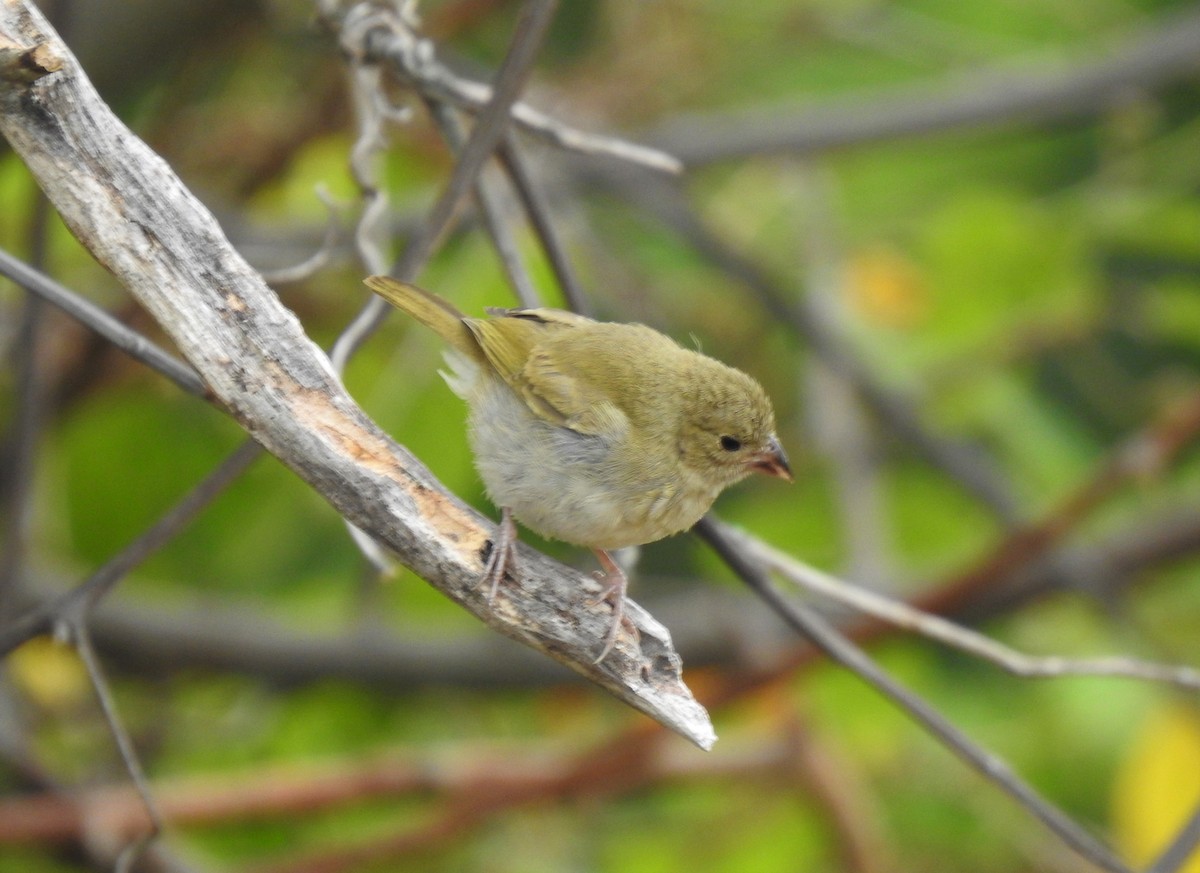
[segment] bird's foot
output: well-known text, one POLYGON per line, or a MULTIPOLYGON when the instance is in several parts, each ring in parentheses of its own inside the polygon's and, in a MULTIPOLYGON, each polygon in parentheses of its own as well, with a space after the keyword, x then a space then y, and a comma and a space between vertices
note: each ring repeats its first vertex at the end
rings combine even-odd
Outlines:
POLYGON ((626 618, 624 613, 627 578, 625 573, 605 550, 593 550, 605 570, 596 576, 606 585, 598 598, 590 602, 590 606, 606 602, 610 603, 613 609, 613 615, 600 654, 592 664, 598 664, 604 660, 613 649, 622 624, 627 622, 635 637, 639 635, 636 626, 626 618))
POLYGON ((498 528, 498 534, 485 564, 482 581, 488 585, 487 603, 491 606, 501 582, 506 574, 513 575, 517 569, 516 546, 518 535, 515 523, 509 509, 505 506, 502 510, 502 518, 498 528))

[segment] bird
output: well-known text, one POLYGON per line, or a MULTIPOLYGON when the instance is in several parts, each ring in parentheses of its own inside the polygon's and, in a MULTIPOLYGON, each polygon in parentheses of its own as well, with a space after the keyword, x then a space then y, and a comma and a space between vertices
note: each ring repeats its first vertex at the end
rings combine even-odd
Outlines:
POLYGON ((505 574, 519 580, 515 549, 518 536, 514 520, 543 537, 592 549, 603 569, 601 602, 610 602, 614 614, 595 663, 603 661, 614 648, 623 619, 628 578, 610 552, 652 542, 691 528, 727 487, 757 472, 792 482, 790 463, 777 436, 773 407, 763 387, 751 377, 641 324, 598 321, 573 312, 547 308, 487 309, 487 318, 468 317, 442 297, 388 276, 370 276, 363 281, 372 291, 434 332, 447 343, 445 382, 468 406, 468 436, 475 465, 490 500, 502 511, 499 532, 481 574, 491 603, 505 574))

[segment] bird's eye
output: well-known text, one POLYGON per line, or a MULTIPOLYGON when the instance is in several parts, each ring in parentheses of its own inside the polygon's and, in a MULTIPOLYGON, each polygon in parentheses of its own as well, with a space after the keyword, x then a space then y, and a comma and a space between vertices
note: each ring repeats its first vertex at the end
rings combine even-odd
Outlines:
POLYGON ((737 438, 728 435, 720 437, 720 444, 723 449, 728 452, 736 452, 742 447, 742 443, 737 438))

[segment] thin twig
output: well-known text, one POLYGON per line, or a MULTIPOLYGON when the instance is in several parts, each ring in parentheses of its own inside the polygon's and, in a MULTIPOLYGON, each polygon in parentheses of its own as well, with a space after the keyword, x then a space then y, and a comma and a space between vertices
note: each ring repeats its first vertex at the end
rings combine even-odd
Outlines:
POLYGON ((7 453, 3 456, 0 477, 4 482, 1 495, 5 505, 0 515, 0 621, 6 620, 10 614, 23 571, 31 511, 31 481, 42 417, 43 389, 37 354, 45 303, 39 298, 29 295, 24 300, 14 349, 16 360, 14 412, 7 453))
POLYGON ((27 290, 39 296, 62 310, 132 357, 165 376, 186 392, 195 396, 211 399, 204 383, 192 368, 153 342, 120 322, 104 310, 0 248, 0 273, 27 290))
POLYGON ((1180 829, 1176 836, 1158 858, 1147 868, 1146 873, 1176 873, 1191 859, 1195 857, 1193 853, 1200 844, 1200 803, 1197 803, 1193 813, 1180 829))
POLYGON ((417 266, 424 264, 439 242, 452 226, 456 212, 475 185, 481 169, 507 131, 513 106, 516 102, 532 69, 532 64, 552 19, 557 0, 533 0, 524 7, 508 50, 491 89, 491 93, 462 149, 442 195, 434 206, 429 218, 409 242, 391 274, 405 281, 415 278, 417 266))
MULTIPOLYGON (((409 84, 424 97, 474 113, 483 112, 494 99, 496 86, 461 78, 438 61, 433 43, 416 35, 407 21, 375 15, 367 20, 368 27, 360 26, 362 56, 368 60, 387 63, 397 78, 409 84)), ((582 132, 520 101, 512 105, 512 121, 524 130, 558 147, 583 154, 613 158, 660 172, 675 174, 682 170, 681 162, 660 149, 650 148, 618 138, 582 132)), ((325 16, 334 26, 346 28, 346 22, 338 23, 339 12, 335 3, 323 3, 325 16)))
POLYGON ((747 555, 795 584, 891 625, 912 631, 990 662, 1015 675, 1031 678, 1051 678, 1071 675, 1082 676, 1108 676, 1167 683, 1194 690, 1200 690, 1200 671, 1183 666, 1156 664, 1124 657, 1084 658, 1077 659, 1058 656, 1033 656, 1017 651, 990 638, 941 617, 924 612, 905 603, 849 583, 804 564, 745 532, 712 519, 710 523, 747 555))
POLYGON ((791 626, 837 663, 856 674, 908 715, 961 760, 998 788, 1011 797, 1080 855, 1103 869, 1117 873, 1132 873, 1110 850, 1016 775, 1002 759, 983 750, 927 703, 897 682, 870 659, 866 653, 814 612, 782 596, 772 584, 761 566, 747 556, 737 543, 718 525, 706 517, 694 529, 745 583, 791 626))
POLYGON ((163 820, 132 741, 120 718, 112 694, 94 651, 86 626, 86 615, 81 612, 69 632, 69 641, 79 654, 127 773, 149 818, 150 830, 124 846, 116 862, 116 873, 128 873, 150 844, 163 830, 163 820))
MULTIPOLYGON (((14 414, 8 444, 10 453, 1 459, 0 476, 0 499, 7 504, 0 513, 0 624, 10 619, 15 605, 14 599, 21 585, 24 574, 32 509, 32 487, 46 399, 46 393, 40 358, 45 322, 45 303, 40 297, 26 294, 23 299, 19 324, 15 338, 15 380, 14 414)), ((41 191, 35 189, 30 209, 28 241, 31 261, 39 267, 45 266, 47 233, 50 210, 49 202, 41 191)))
POLYGON ((311 277, 328 265, 338 247, 340 230, 337 212, 332 197, 324 185, 317 185, 316 195, 326 207, 328 214, 323 238, 316 251, 302 261, 289 267, 260 271, 267 284, 276 285, 302 281, 311 277))
MULTIPOLYGON (((357 257, 370 276, 387 270, 390 235, 388 220, 388 195, 380 179, 379 156, 387 147, 386 122, 398 116, 388 102, 381 86, 381 73, 378 67, 364 64, 351 45, 347 50, 350 92, 356 108, 357 133, 349 157, 349 166, 363 203, 353 234, 357 257)), ((386 302, 371 294, 363 308, 339 334, 331 348, 330 359, 336 373, 343 373, 351 357, 379 326, 389 310, 386 302)))
POLYGON ((88 626, 92 608, 132 569, 174 538, 187 523, 261 454, 260 446, 248 440, 211 474, 132 543, 77 587, 51 602, 35 609, 0 630, 0 659, 24 641, 48 631, 70 643, 79 654, 125 768, 149 816, 151 829, 125 845, 118 854, 115 866, 116 873, 128 873, 148 851, 163 829, 162 819, 132 742, 121 720, 92 644, 88 626))
MULTIPOLYGON (((483 225, 521 306, 531 308, 539 306, 538 293, 505 216, 507 211, 503 193, 485 171, 480 171, 475 190, 476 201, 480 208, 483 225)), ((443 137, 455 154, 462 153, 467 137, 457 110, 445 104, 427 100, 426 104, 443 137)))
POLYGON ((526 162, 516 135, 511 130, 499 147, 498 156, 521 200, 531 225, 538 237, 564 296, 568 309, 581 314, 591 315, 591 307, 580 282, 561 243, 551 215, 551 209, 548 199, 544 197, 526 162))
MULTIPOLYGON (((530 72, 530 67, 552 16, 555 0, 538 0, 525 9, 491 92, 492 98, 475 123, 442 193, 432 207, 428 217, 410 238, 401 255, 389 272, 403 281, 413 281, 454 224, 460 205, 473 189, 479 173, 507 129, 511 110, 530 72)), ((373 296, 335 343, 333 354, 337 360, 348 360, 362 343, 377 329, 391 309, 382 299, 373 296)), ((381 25, 370 31, 374 33, 388 30, 381 25)), ((364 50, 364 58, 371 54, 364 50)))
POLYGON ((62 618, 78 608, 86 614, 129 572, 176 536, 190 520, 248 468, 261 453, 260 447, 252 441, 246 441, 176 504, 124 549, 99 568, 84 582, 54 600, 36 607, 0 630, 0 657, 4 656, 29 639, 51 631, 62 618))
POLYGON ((1038 123, 1105 110, 1129 94, 1160 89, 1169 83, 1193 76, 1200 64, 1195 47, 1200 41, 1200 14, 1189 3, 1175 13, 1165 14, 1121 45, 1103 47, 1089 60, 1065 67, 1058 58, 1041 64, 1027 58, 1004 69, 977 70, 946 81, 848 96, 801 108, 776 105, 746 111, 677 118, 643 134, 644 139, 680 157, 688 166, 770 154, 811 154, 850 146, 965 127, 973 128, 1011 122, 1038 123))

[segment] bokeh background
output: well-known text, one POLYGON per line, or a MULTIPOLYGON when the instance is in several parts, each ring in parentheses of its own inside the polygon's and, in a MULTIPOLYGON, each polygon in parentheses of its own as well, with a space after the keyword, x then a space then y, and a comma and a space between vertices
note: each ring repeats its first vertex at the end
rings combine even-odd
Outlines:
MULTIPOLYGON (((1200 660, 1200 52, 1179 47, 1200 29, 1200 6, 1160 0, 813 0, 773 2, 571 0, 562 4, 526 95, 530 103, 577 126, 674 150, 689 168, 675 183, 532 144, 533 165, 593 308, 603 318, 645 322, 758 376, 773 397, 799 483, 748 482, 722 497, 719 514, 802 560, 859 584, 936 609, 1029 653, 1116 655, 1195 666, 1200 660)), ((1092 869, 847 671, 817 658, 697 540, 686 535, 643 549, 632 593, 674 631, 696 694, 713 702, 718 748, 703 754, 555 665, 495 635, 405 570, 380 580, 326 503, 268 457, 127 578, 94 619, 93 632, 121 714, 173 824, 164 844, 198 870, 321 869, 423 871, 1080 871, 1092 869)), ((327 347, 367 299, 349 236, 362 199, 347 166, 356 121, 336 43, 303 0, 136 2, 45 3, 106 99, 218 215, 235 245, 265 271, 299 263, 321 247, 331 215, 317 188, 329 193, 340 235, 325 269, 276 287, 315 340, 327 347)), ((0 510, 5 520, 5 584, 24 606, 79 580, 131 541, 243 440, 238 426, 50 309, 40 312, 31 346, 26 295, 0 280, 0 510), (37 379, 32 408, 20 400, 30 359, 37 379), (37 434, 32 458, 16 450, 28 426, 37 434)), ((1200 723, 1195 692, 1116 678, 1022 679, 904 632, 869 630, 871 652, 883 665, 1135 865, 1147 865, 1200 802, 1200 723)), ((65 786, 109 810, 131 806, 122 767, 75 652, 39 638, 0 664, 0 832, 52 788, 65 786)), ((437 340, 394 317, 351 363, 346 382, 364 407, 452 490, 491 512, 472 470, 459 405, 439 379, 437 340)), ((0 243, 160 341, 155 325, 44 210, 20 160, 0 150, 0 243)), ((502 60, 520 5, 502 0, 445 0, 416 7, 446 65, 485 80, 502 60)), ((453 159, 415 100, 411 120, 393 127, 384 169, 398 249, 446 180, 453 159)), ((487 238, 468 218, 419 280, 469 312, 514 303, 487 238)), ((98 868, 81 827, 0 837, 2 873, 57 873, 98 868)), ((513 220, 544 299, 563 305, 536 239, 513 220)), ((591 568, 588 554, 541 542, 555 556, 591 568)))

